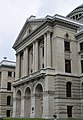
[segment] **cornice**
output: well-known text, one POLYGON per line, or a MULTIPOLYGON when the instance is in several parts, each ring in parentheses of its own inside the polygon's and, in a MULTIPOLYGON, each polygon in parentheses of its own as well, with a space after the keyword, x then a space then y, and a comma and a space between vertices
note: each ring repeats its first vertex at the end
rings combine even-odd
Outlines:
MULTIPOLYGON (((69 19, 65 17, 58 15, 54 15, 53 17, 49 16, 47 16, 44 20, 43 18, 43 23, 33 31, 24 39, 21 38, 22 35, 29 21, 32 22, 31 20, 27 20, 24 25, 20 33, 15 42, 13 46, 13 47, 16 51, 17 47, 18 47, 22 44, 24 44, 24 43, 35 35, 42 30, 47 26, 49 26, 53 27, 53 26, 58 24, 63 25, 69 27, 73 29, 76 29, 83 25, 83 24, 77 22, 69 19)), ((32 21, 38 22, 36 21, 40 19, 38 19, 32 21)))

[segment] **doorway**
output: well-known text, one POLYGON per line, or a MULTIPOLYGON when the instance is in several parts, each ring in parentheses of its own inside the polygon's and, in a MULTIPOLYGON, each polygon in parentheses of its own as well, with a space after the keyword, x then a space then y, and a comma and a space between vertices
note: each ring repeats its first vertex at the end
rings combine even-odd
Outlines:
POLYGON ((72 117, 72 107, 74 106, 67 106, 67 113, 68 117, 72 117))
POLYGON ((7 110, 6 113, 7 117, 10 117, 10 110, 7 110))

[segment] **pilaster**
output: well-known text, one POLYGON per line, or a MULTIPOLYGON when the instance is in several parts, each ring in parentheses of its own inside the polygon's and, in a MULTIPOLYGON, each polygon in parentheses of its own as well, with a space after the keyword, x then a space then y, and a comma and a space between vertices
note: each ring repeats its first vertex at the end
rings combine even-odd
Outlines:
POLYGON ((21 98, 21 115, 19 116, 24 117, 24 107, 25 99, 23 95, 21 98))
POLYGON ((15 79, 19 79, 20 73, 20 53, 19 53, 17 54, 16 55, 16 68, 15 72, 16 74, 15 79))
POLYGON ((31 95, 31 112, 30 116, 31 118, 35 118, 35 95, 31 95))
POLYGON ((43 113, 42 117, 45 118, 53 118, 54 112, 54 92, 50 91, 45 91, 43 94, 43 113))
POLYGON ((12 117, 16 117, 16 97, 15 88, 13 86, 13 113, 12 117))
POLYGON ((16 117, 16 98, 13 98, 13 113, 12 117, 16 117))

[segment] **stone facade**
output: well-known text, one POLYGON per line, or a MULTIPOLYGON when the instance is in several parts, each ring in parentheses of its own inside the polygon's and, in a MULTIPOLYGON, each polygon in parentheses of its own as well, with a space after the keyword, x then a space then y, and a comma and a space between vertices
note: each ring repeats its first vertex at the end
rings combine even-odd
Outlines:
POLYGON ((83 59, 82 55, 83 47, 83 34, 82 27, 83 29, 83 24, 77 21, 71 20, 74 18, 70 16, 66 17, 64 17, 59 15, 56 15, 52 16, 46 16, 45 18, 41 19, 37 19, 33 16, 26 20, 26 22, 23 27, 18 37, 13 46, 16 52, 16 77, 14 82, 13 83, 14 90, 13 99, 13 117, 30 117, 35 118, 33 117, 40 118, 38 117, 47 118, 52 118, 54 114, 56 114, 58 118, 65 118, 72 117, 76 118, 83 117, 83 75, 82 77, 83 69, 83 59), (71 19, 67 18, 70 17, 71 19))
POLYGON ((6 60, 4 60, 0 62, 0 115, 4 117, 8 117, 12 116, 13 108, 13 95, 12 86, 11 85, 13 81, 15 78, 15 62, 10 61, 6 60))

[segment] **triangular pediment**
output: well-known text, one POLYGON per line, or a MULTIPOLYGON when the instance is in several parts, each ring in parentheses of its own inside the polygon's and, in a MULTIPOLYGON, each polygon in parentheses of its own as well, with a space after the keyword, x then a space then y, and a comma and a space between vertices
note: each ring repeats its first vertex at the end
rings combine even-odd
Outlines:
POLYGON ((14 50, 15 48, 15 47, 21 43, 24 39, 28 37, 31 33, 32 32, 38 27, 41 25, 44 20, 45 19, 38 19, 32 20, 34 19, 30 20, 27 19, 25 23, 18 36, 13 46, 14 50))

